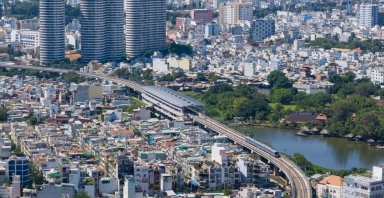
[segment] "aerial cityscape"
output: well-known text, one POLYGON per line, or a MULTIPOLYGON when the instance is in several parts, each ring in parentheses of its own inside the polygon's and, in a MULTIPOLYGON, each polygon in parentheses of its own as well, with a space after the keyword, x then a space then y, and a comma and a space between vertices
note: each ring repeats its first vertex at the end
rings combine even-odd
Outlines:
POLYGON ((348 0, 270 0, 84 0, 1 0, 0 16, 0 198, 213 198, 384 198, 384 1, 348 0))

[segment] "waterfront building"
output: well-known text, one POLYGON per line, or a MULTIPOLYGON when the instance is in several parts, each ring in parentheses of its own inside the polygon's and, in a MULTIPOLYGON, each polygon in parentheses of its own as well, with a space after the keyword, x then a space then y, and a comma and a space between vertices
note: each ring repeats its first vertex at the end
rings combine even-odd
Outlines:
POLYGON ((143 55, 146 51, 153 50, 164 50, 166 47, 166 4, 165 0, 155 0, 151 1, 137 0, 125 0, 126 10, 125 32, 126 36, 126 52, 127 58, 131 58, 143 55))
POLYGON ((344 177, 343 194, 343 198, 367 197, 381 197, 384 193, 384 187, 383 189, 384 181, 384 165, 380 165, 376 166, 373 166, 372 177, 360 175, 352 175, 346 176, 344 177))
POLYGON ((56 60, 63 60, 65 57, 65 0, 40 0, 39 5, 40 27, 39 31, 40 35, 40 62, 44 64, 56 60))
POLYGON ((344 179, 341 177, 334 175, 330 175, 319 182, 316 186, 316 191, 318 196, 321 197, 343 198, 343 185, 344 179))
POLYGON ((374 26, 378 24, 378 11, 379 13, 378 5, 376 4, 362 4, 360 5, 359 16, 359 26, 363 27, 367 27, 369 28, 374 26))

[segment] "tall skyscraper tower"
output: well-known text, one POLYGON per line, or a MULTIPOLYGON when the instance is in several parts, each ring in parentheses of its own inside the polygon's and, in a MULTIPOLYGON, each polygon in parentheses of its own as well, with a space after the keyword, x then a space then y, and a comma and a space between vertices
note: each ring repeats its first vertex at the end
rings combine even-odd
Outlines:
POLYGON ((121 61, 124 56, 124 0, 105 0, 106 4, 106 9, 107 11, 105 21, 106 21, 105 25, 106 29, 106 43, 107 61, 121 61))
POLYGON ((384 6, 380 6, 378 10, 378 25, 383 26, 384 26, 384 6))
POLYGON ((126 40, 126 52, 127 58, 132 58, 138 56, 143 55, 145 51, 152 50, 164 50, 166 47, 166 0, 126 0, 126 24, 125 28, 126 40))
POLYGON ((362 4, 360 5, 359 16, 359 26, 362 26, 370 28, 378 24, 378 5, 376 4, 362 4))
POLYGON ((84 62, 88 62, 92 60, 97 60, 101 62, 112 61, 121 61, 124 57, 124 0, 81 0, 81 9, 82 13, 81 18, 81 49, 82 59, 84 62))
POLYGON ((81 0, 81 56, 81 60, 88 63, 92 60, 97 60, 101 62, 105 62, 106 58, 106 54, 105 47, 106 49, 105 30, 105 19, 106 13, 105 15, 106 10, 104 6, 105 4, 105 0, 81 0))
POLYGON ((40 0, 39 6, 40 8, 39 14, 40 16, 40 27, 39 31, 40 37, 40 60, 42 64, 45 64, 55 60, 63 60, 65 57, 65 31, 64 33, 65 25, 65 0, 40 0))

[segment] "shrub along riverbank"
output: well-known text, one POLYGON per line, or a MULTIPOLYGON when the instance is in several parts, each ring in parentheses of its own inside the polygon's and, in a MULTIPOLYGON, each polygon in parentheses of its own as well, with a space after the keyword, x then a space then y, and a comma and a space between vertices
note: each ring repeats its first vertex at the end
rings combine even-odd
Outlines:
POLYGON ((357 174, 361 175, 370 176, 366 168, 353 168, 349 170, 334 170, 318 166, 313 164, 305 158, 302 154, 296 153, 295 152, 293 156, 286 156, 289 158, 304 170, 307 176, 311 176, 315 174, 324 174, 328 173, 342 177, 352 174, 357 174))

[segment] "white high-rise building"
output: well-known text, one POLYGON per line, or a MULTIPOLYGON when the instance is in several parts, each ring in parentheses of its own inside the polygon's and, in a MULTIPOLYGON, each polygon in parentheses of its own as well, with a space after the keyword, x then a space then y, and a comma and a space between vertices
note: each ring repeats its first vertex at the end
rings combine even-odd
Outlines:
POLYGON ((207 23, 209 24, 204 25, 204 37, 207 38, 211 36, 213 36, 219 34, 219 25, 217 23, 213 22, 211 23, 207 23))
POLYGON ((149 1, 141 0, 125 0, 126 8, 126 22, 125 26, 126 42, 126 52, 127 58, 131 58, 142 55, 149 50, 164 50, 166 47, 166 0, 153 0, 149 1))
POLYGON ((305 40, 303 39, 295 39, 293 45, 293 50, 296 51, 301 50, 299 49, 305 48, 305 40))
POLYGON ((224 24, 235 24, 239 22, 241 20, 245 20, 252 21, 253 17, 253 4, 250 2, 246 2, 244 3, 221 3, 219 7, 219 23, 224 24))
POLYGON ((100 62, 105 62, 106 58, 105 43, 105 15, 106 17, 104 6, 104 0, 81 0, 81 60, 87 63, 93 60, 97 60, 100 62))
POLYGON ((48 63, 55 60, 63 60, 65 57, 65 0, 40 0, 39 4, 40 28, 39 30, 40 34, 40 59, 41 63, 48 63))
POLYGON ((105 0, 106 16, 105 14, 106 41, 106 45, 107 61, 121 61, 124 57, 124 0, 105 0))
POLYGON ((124 9, 123 11, 124 4, 124 0, 81 0, 81 9, 82 13, 81 20, 81 47, 82 59, 85 63, 94 60, 98 60, 99 62, 112 61, 121 61, 124 57, 124 9))
POLYGON ((126 176, 124 180, 123 194, 123 198, 143 198, 143 193, 140 186, 136 185, 134 177, 131 174, 130 176, 126 176))
POLYGON ((362 4, 360 5, 359 16, 359 26, 363 27, 372 27, 378 24, 378 5, 376 4, 362 4))

